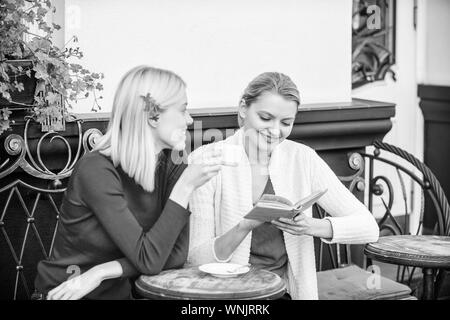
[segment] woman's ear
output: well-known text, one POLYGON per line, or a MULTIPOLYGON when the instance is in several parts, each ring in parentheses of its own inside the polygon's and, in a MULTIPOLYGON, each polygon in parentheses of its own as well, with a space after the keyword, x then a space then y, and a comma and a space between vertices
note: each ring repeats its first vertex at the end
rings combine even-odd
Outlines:
POLYGON ((149 125, 153 128, 154 128, 158 127, 159 123, 159 117, 151 117, 153 118, 148 118, 147 120, 149 125))
POLYGON ((241 99, 238 110, 239 116, 241 119, 245 119, 248 107, 247 109, 247 107, 246 103, 244 99, 241 99))

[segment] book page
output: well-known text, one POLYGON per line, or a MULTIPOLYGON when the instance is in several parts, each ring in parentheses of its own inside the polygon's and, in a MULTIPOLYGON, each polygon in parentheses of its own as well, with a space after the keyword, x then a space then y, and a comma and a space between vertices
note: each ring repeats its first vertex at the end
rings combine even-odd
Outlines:
POLYGON ((323 190, 313 192, 310 196, 307 197, 302 199, 296 203, 295 203, 293 207, 296 209, 300 209, 303 210, 308 208, 318 201, 321 196, 327 192, 327 188, 323 190))
POLYGON ((287 199, 283 197, 275 195, 268 194, 264 194, 260 199, 258 202, 274 202, 278 203, 283 204, 289 207, 293 207, 293 204, 287 199))

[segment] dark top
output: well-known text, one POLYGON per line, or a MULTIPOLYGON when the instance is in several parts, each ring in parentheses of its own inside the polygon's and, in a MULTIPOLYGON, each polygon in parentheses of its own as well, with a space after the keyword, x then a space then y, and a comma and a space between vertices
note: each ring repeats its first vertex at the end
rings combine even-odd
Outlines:
POLYGON ((131 288, 130 279, 140 274, 157 274, 163 269, 181 267, 187 258, 189 239, 189 211, 168 198, 173 187, 186 166, 184 162, 176 166, 171 159, 170 150, 165 150, 160 155, 155 174, 155 188, 153 192, 147 192, 123 171, 120 167, 115 168, 110 158, 96 152, 88 153, 79 160, 70 179, 61 207, 60 219, 53 250, 49 260, 39 261, 35 288, 44 294, 68 279, 69 276, 82 273, 99 264, 118 259, 123 269, 123 277, 103 281, 100 286, 85 297, 89 299, 124 299, 131 298, 131 288))
MULTIPOLYGON (((265 223, 253 229, 251 241, 250 259, 249 261, 251 265, 259 269, 265 269, 276 273, 282 277, 286 269, 288 259, 285 246, 283 232, 270 223, 265 222, 265 223)), ((264 194, 274 194, 273 186, 269 177, 263 193, 264 194)))

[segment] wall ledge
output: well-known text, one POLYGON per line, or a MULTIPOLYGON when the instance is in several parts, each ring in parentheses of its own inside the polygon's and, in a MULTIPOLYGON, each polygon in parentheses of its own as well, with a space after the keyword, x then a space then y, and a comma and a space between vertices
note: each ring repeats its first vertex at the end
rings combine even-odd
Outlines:
MULTIPOLYGON (((371 144, 374 140, 383 138, 392 126, 391 118, 395 116, 395 104, 391 103, 358 99, 354 99, 350 102, 336 103, 325 103, 305 104, 300 107, 289 139, 306 144, 317 150, 328 150, 358 148, 364 147, 371 144)), ((188 129, 195 140, 190 142, 197 146, 211 141, 206 134, 193 134, 199 123, 203 132, 208 129, 216 129, 225 132, 229 135, 234 130, 238 128, 236 107, 228 107, 224 108, 215 108, 193 109, 189 110, 196 123, 188 129)), ((92 128, 96 128, 103 132, 106 130, 109 118, 109 113, 92 113, 88 114, 76 114, 77 119, 82 119, 82 132, 92 128)), ((78 129, 76 123, 70 122, 66 126, 66 131, 59 133, 63 136, 77 141, 78 129)), ((43 135, 38 125, 31 125, 28 134, 28 139, 38 139, 43 135)), ((12 133, 23 135, 24 123, 18 121, 13 126, 12 133)), ((3 134, 2 139, 12 132, 7 132, 3 134)))

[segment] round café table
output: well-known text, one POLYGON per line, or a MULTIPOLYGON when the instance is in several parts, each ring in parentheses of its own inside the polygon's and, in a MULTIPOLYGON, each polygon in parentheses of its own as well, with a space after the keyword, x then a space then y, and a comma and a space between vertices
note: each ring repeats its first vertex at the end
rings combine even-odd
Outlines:
POLYGON ((189 268, 166 270, 155 276, 140 276, 135 283, 137 293, 143 298, 156 299, 208 300, 214 299, 225 300, 231 300, 276 299, 282 297, 286 291, 284 281, 275 273, 269 271, 251 269, 248 273, 234 277, 224 278, 216 277, 201 271, 196 267, 189 267, 189 268))
POLYGON ((394 236, 388 236, 380 237, 378 242, 365 245, 364 253, 370 258, 383 262, 399 265, 409 266, 422 268, 423 276, 423 300, 434 300, 434 278, 435 270, 441 268, 445 269, 450 267, 450 237, 441 236, 419 235, 398 235, 394 236))

